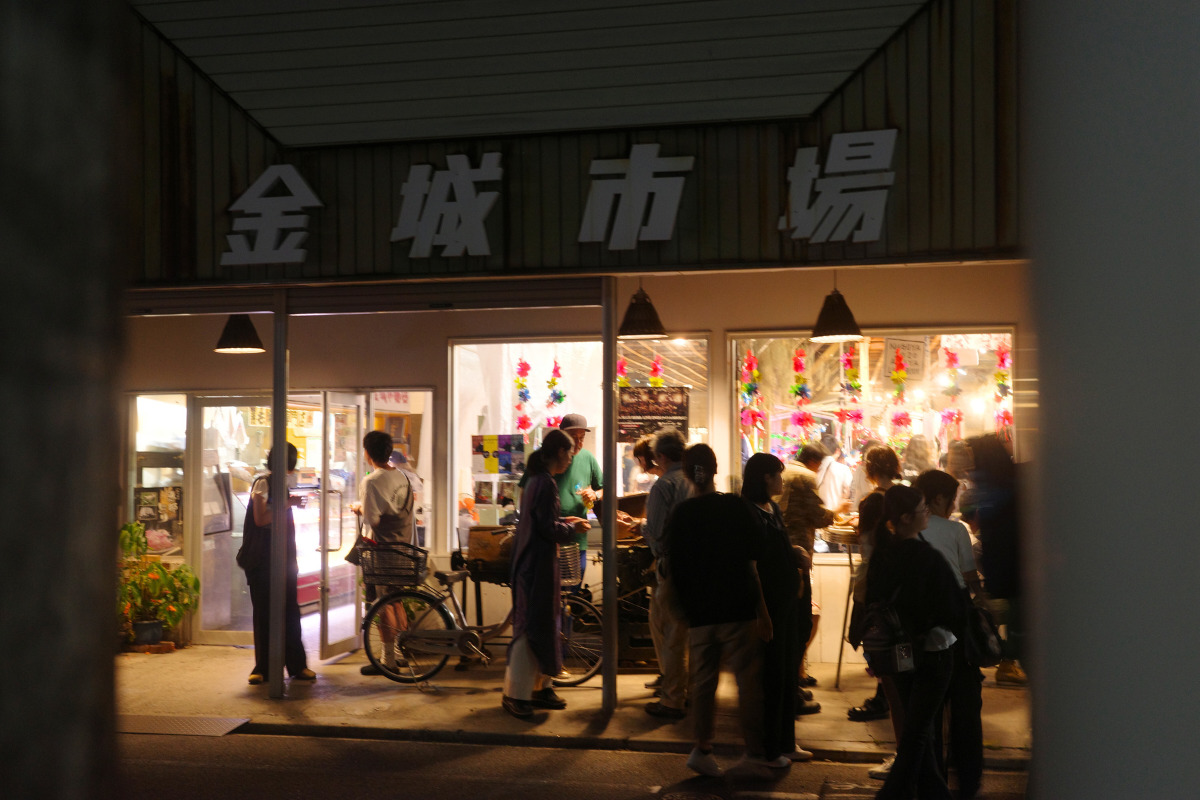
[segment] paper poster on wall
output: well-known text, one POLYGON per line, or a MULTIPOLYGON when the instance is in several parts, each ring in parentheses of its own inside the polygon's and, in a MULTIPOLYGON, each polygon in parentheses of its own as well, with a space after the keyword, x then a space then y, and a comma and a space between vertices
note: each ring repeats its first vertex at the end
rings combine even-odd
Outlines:
POLYGON ((911 338, 885 337, 884 342, 884 356, 883 367, 886 375, 892 371, 895 360, 895 351, 899 349, 907 365, 907 380, 910 387, 915 385, 925 380, 928 372, 928 342, 926 338, 911 338))
POLYGON ((471 437, 472 445, 471 470, 472 474, 478 474, 486 472, 486 466, 484 452, 484 437, 480 435, 475 435, 471 437))
POLYGON ((135 518, 145 526, 148 546, 150 554, 166 555, 180 552, 182 545, 182 487, 171 486, 169 487, 134 487, 135 518))
POLYGON ((642 436, 656 433, 663 428, 676 428, 686 437, 688 428, 689 387, 622 387, 619 391, 618 442, 634 443, 642 436))

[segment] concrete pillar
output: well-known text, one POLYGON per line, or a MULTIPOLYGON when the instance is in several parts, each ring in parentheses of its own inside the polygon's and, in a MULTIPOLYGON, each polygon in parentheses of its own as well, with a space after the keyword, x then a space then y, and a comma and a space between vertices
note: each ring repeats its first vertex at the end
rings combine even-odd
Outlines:
POLYGON ((1042 416, 1027 550, 1036 649, 1028 666, 1033 681, 1035 754, 1032 793, 1041 798, 1126 797, 1195 797, 1195 727, 1200 717, 1200 693, 1195 688, 1200 638, 1190 614, 1200 606, 1200 528, 1197 510, 1200 458, 1195 429, 1200 370, 1196 317, 1200 291, 1200 7, 1163 0, 1098 4, 1084 0, 1025 3, 1022 17, 1027 229, 1033 254, 1032 283, 1038 325, 1042 416))
POLYGON ((109 0, 10 0, 0 5, 0 383, 0 419, 5 420, 0 465, 0 642, 4 643, 3 677, 0 684, 0 791, 5 797, 103 798, 115 795, 113 658, 117 639, 116 588, 118 430, 115 387, 119 336, 118 291, 121 198, 116 189, 118 105, 124 81, 115 57, 121 52, 125 6, 109 0))

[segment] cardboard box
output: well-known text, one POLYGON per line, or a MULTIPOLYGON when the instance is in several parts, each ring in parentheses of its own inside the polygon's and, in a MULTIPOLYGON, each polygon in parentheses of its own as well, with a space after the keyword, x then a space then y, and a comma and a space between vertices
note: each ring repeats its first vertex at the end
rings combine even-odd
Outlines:
POLYGON ((515 526, 473 526, 469 529, 468 548, 468 558, 472 560, 495 561, 506 561, 510 560, 513 539, 515 535, 515 526))

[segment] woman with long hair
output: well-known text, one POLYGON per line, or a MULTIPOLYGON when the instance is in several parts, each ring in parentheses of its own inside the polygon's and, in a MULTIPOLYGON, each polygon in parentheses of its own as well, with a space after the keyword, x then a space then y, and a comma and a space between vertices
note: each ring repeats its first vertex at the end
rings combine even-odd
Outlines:
POLYGON ((802 608, 801 599, 805 593, 800 563, 790 541, 779 506, 770 498, 782 494, 784 464, 778 457, 767 453, 756 453, 748 460, 744 469, 741 495, 751 510, 762 538, 762 557, 757 560, 757 572, 774 633, 773 637, 762 645, 763 726, 764 756, 771 767, 786 768, 791 762, 810 760, 813 754, 796 746, 795 736, 796 703, 800 689, 798 677, 802 651, 811 623, 811 601, 802 608))
POLYGON ((967 607, 947 560, 919 535, 927 525, 929 512, 923 494, 915 488, 896 484, 888 489, 884 498, 884 519, 875 530, 875 551, 870 562, 867 580, 867 602, 890 601, 913 644, 915 670, 883 676, 884 685, 894 687, 893 712, 903 711, 897 736, 897 754, 883 786, 875 797, 885 800, 919 797, 923 800, 952 797, 939 768, 933 743, 933 724, 940 724, 939 713, 954 670, 953 644, 964 635, 967 607))
POLYGON ((528 479, 522 494, 520 516, 513 545, 510 581, 513 601, 513 639, 509 646, 502 705, 508 713, 520 719, 531 719, 534 708, 560 710, 567 705, 554 691, 550 680, 562 670, 560 639, 562 608, 558 545, 573 541, 588 529, 588 521, 578 517, 562 517, 556 477, 565 472, 571 463, 574 441, 563 431, 555 429, 547 433, 540 448, 531 455, 526 468, 528 479))

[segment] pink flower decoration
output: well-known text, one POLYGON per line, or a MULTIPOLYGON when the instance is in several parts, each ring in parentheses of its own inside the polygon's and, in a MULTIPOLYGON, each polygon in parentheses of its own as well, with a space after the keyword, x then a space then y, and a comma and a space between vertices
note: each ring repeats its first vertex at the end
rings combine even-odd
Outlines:
POLYGON ((552 378, 561 378, 561 373, 560 366, 556 359, 554 362, 552 373, 552 378))
POLYGON ((961 410, 954 408, 947 408, 941 412, 941 416, 943 424, 948 425, 957 423, 962 421, 963 418, 961 410))
POLYGON ((556 428, 560 425, 562 420, 562 416, 557 416, 553 417, 547 417, 546 422, 547 427, 556 428))
POLYGON ((911 427, 911 416, 906 412, 895 412, 892 417, 892 424, 894 428, 901 429, 911 427))
POLYGON ((795 352, 793 359, 793 368, 795 373, 800 374, 805 373, 806 363, 806 355, 805 350, 798 348, 795 352))
POLYGON ((530 369, 530 365, 523 359, 519 359, 517 367, 517 373, 520 377, 524 377, 528 376, 530 369))
POLYGON ((948 369, 956 369, 959 364, 959 359, 958 354, 954 351, 949 349, 945 349, 944 352, 945 353, 946 365, 948 369))
POLYGON ((663 367, 662 356, 657 355, 652 363, 649 375, 652 377, 660 377, 663 373, 663 367))
POLYGON ((852 345, 848 350, 841 355, 841 365, 845 370, 854 369, 854 363, 855 349, 852 345))
POLYGON ((627 361, 623 358, 618 358, 616 366, 617 375, 624 378, 627 374, 627 361))
POLYGON ((798 411, 792 413, 791 418, 792 425, 803 428, 808 428, 815 425, 816 421, 812 414, 808 412, 802 412, 798 411))
POLYGON ((995 415, 996 419, 996 424, 998 427, 1011 426, 1013 423, 1013 417, 1011 411, 1006 409, 1002 409, 997 411, 995 415))
POLYGON ((532 419, 527 415, 520 415, 517 420, 517 428, 521 431, 528 431, 532 426, 532 419))
POLYGON ((899 348, 895 349, 895 371, 906 371, 907 365, 899 348))
POLYGON ((1007 346, 1001 345, 997 350, 997 368, 1001 370, 1008 370, 1011 366, 1011 351, 1007 346))

